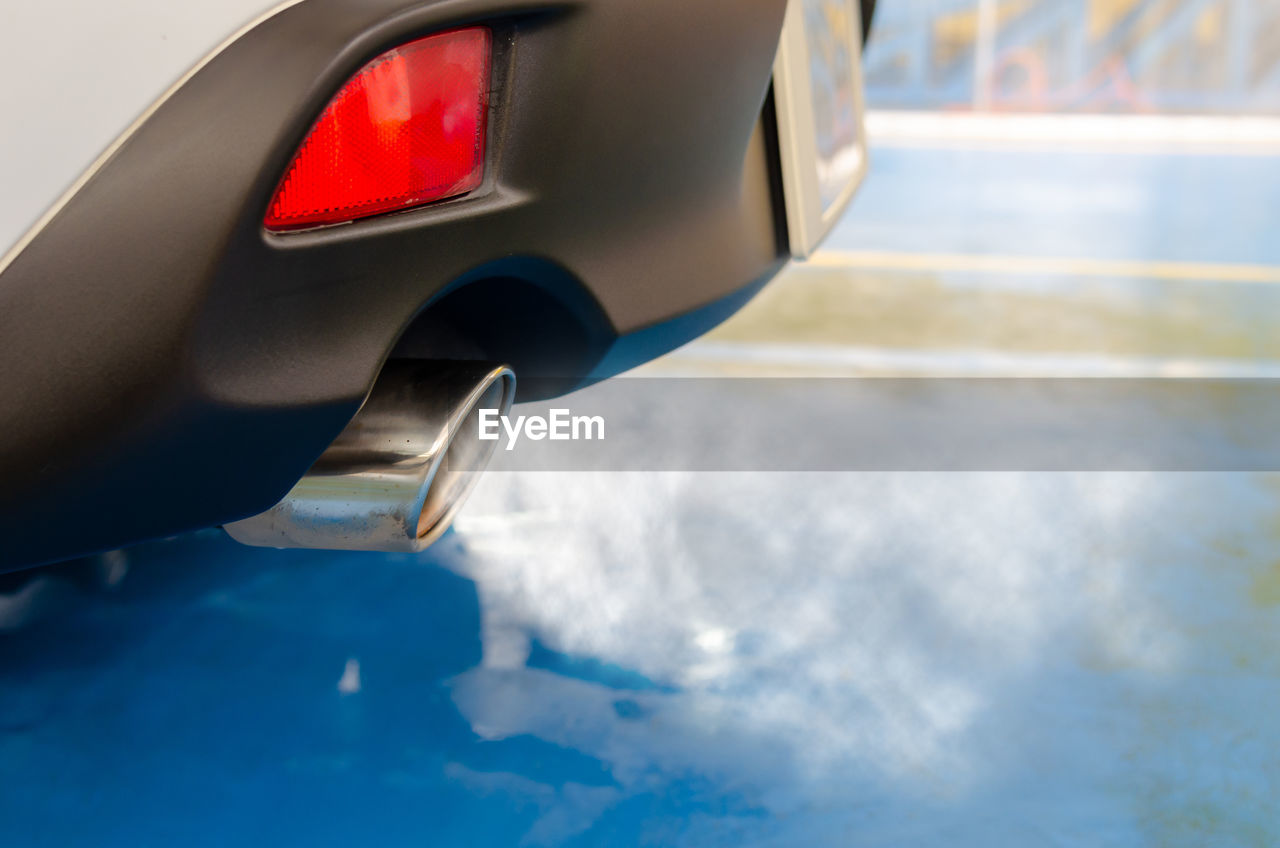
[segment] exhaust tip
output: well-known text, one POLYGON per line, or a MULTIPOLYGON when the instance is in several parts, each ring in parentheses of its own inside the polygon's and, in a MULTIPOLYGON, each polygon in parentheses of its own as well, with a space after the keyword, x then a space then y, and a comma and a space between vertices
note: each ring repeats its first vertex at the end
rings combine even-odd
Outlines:
POLYGON ((423 548, 436 540, 450 525, 453 517, 476 484, 492 456, 497 442, 479 439, 479 416, 482 409, 498 409, 503 416, 509 411, 514 394, 515 374, 510 368, 503 366, 491 371, 476 385, 472 395, 459 409, 459 422, 451 430, 445 450, 423 493, 416 526, 416 535, 423 548))
POLYGON ((394 361, 387 364, 362 408, 314 465, 278 504, 262 513, 224 526, 230 536, 243 544, 268 547, 413 552, 425 549, 445 532, 490 459, 497 443, 479 439, 479 417, 481 409, 494 409, 506 415, 514 399, 515 374, 508 366, 466 361, 394 361))

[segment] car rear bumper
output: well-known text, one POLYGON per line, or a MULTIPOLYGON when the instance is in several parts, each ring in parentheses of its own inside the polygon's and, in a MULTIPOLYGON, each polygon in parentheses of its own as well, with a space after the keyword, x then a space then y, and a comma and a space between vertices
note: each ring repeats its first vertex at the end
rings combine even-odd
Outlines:
MULTIPOLYGON (((609 374, 695 336, 782 265, 786 249, 767 98, 785 0, 743 0, 727 15, 719 4, 666 0, 408 2, 404 0, 306 0, 269 18, 225 48, 152 112, 0 273, 0 480, 0 529, 6 540, 0 568, 49 561, 232 520, 266 509, 294 483, 354 414, 404 331, 422 311, 461 285, 496 279, 519 281, 559 305, 574 341, 542 364, 571 382, 609 374), (289 158, 332 93, 372 55, 424 33, 481 21, 496 34, 486 182, 473 194, 426 208, 321 230, 276 235, 262 230, 263 211, 289 158)), ((520 360, 517 350, 485 353, 520 360)), ((524 335, 538 337, 537 314, 524 335)))

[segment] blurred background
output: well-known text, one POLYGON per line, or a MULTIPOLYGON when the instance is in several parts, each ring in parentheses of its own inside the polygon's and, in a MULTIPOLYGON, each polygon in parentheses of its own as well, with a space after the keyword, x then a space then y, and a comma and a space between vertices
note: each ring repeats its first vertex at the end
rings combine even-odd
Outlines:
POLYGON ((875 19, 876 30, 865 57, 867 93, 873 109, 900 109, 1147 114, 1267 115, 1280 111, 1280 8, 1266 0, 904 0, 883 3, 875 19))
POLYGON ((864 58, 873 167, 852 209, 811 263, 796 267, 714 337, 719 340, 806 344, 806 351, 775 351, 790 358, 887 369, 955 368, 960 360, 933 355, 965 353, 964 367, 1004 363, 1006 353, 1034 358, 1006 365, 1030 373, 1152 373, 1192 360, 1193 367, 1274 357, 1280 199, 1280 4, 1256 0, 884 0, 864 58))
MULTIPOLYGON (((243 549, 213 531, 118 552, 12 584, 0 600, 0 842, 13 844, 816 845, 1271 845, 1280 832, 1280 477, 1267 473, 766 473, 518 473, 488 474, 448 537, 422 557, 243 549)), ((871 170, 850 211, 811 262, 793 266, 716 332, 643 369, 644 375, 819 376, 1274 376, 1280 349, 1280 3, 1253 0, 881 0, 865 61, 871 170)))

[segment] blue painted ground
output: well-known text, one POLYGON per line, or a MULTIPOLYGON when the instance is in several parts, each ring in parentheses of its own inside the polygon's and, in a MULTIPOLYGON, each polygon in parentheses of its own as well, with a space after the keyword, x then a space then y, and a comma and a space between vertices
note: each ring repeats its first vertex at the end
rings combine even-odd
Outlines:
MULTIPOLYGON (((0 611, 0 836, 0 845, 588 845, 787 846, 1264 845, 1279 841, 1280 637, 1280 481, 1261 474, 742 474, 496 474, 485 480, 452 534, 423 557, 264 551, 238 547, 215 531, 129 550, 99 564, 118 586, 98 589, 53 576, 0 611)), ((1280 241, 1273 238, 1280 169, 1270 160, 879 150, 865 191, 829 247, 1279 263, 1280 241)))
POLYGON ((871 170, 847 215, 824 246, 828 248, 918 252, 1257 264, 1279 265, 1280 170, 1274 157, 1111 154, 1096 152, 1054 152, 888 148, 874 148, 871 170))

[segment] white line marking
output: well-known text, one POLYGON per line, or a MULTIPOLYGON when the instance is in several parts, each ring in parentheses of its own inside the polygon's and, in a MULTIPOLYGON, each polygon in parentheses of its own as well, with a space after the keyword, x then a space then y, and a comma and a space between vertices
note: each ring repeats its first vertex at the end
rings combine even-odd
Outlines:
POLYGON ((768 343, 745 343, 696 341, 665 357, 678 362, 740 364, 859 372, 865 374, 949 377, 1094 378, 1280 379, 1280 362, 1257 360, 1031 353, 952 349, 894 349, 848 346, 768 343))
POLYGON ((871 146, 982 147, 1060 151, 1082 149, 1116 153, 1156 153, 1280 155, 1280 118, 1257 116, 1038 114, 894 111, 873 110, 866 113, 866 128, 871 146))
POLYGON ((955 271, 1012 274, 1079 276, 1275 284, 1280 283, 1280 267, 1264 265, 1134 260, 1114 260, 1083 258, 900 252, 888 251, 827 249, 818 251, 806 262, 794 267, 848 268, 926 271, 955 271))

